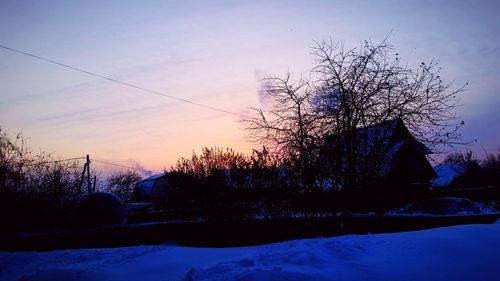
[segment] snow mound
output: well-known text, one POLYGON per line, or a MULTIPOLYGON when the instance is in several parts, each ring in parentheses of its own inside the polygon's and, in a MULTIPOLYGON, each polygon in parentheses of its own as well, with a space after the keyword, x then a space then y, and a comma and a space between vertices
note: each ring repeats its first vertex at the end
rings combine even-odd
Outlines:
POLYGON ((126 220, 125 208, 119 198, 114 194, 102 192, 95 192, 97 193, 92 193, 86 196, 78 206, 75 215, 75 222, 77 223, 77 227, 85 228, 89 228, 106 225, 115 225, 124 224, 126 220))
POLYGON ((453 197, 445 197, 441 198, 433 198, 410 204, 398 210, 402 213, 413 214, 420 214, 443 215, 473 215, 481 213, 481 205, 478 203, 465 198, 453 197))
POLYGON ((60 269, 50 269, 46 270, 39 271, 34 274, 22 277, 18 281, 95 281, 102 280, 101 276, 94 272, 90 272, 74 270, 60 269))
POLYGON ((412 232, 369 235, 350 235, 339 237, 296 240, 252 247, 224 248, 193 248, 167 245, 155 246, 139 246, 123 248, 105 249, 67 250, 40 253, 36 252, 13 253, 0 251, 0 280, 8 281, 13 280, 34 281, 53 280, 88 281, 101 280, 184 280, 188 281, 205 280, 398 280, 498 280, 500 273, 497 262, 500 257, 500 222, 490 225, 466 225, 446 227, 412 232))

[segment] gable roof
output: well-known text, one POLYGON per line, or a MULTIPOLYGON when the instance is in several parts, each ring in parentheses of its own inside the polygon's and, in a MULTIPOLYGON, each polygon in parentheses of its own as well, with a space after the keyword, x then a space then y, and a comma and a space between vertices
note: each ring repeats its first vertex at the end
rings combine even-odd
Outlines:
POLYGON ((162 177, 166 175, 166 173, 157 173, 159 174, 155 174, 138 182, 139 183, 145 183, 147 182, 156 180, 158 178, 162 177))
POLYGON ((395 118, 378 123, 370 126, 359 128, 356 131, 357 136, 362 139, 366 140, 367 144, 387 145, 390 151, 400 148, 404 142, 413 142, 416 146, 415 148, 419 149, 423 154, 430 154, 431 150, 427 148, 424 144, 415 139, 401 118, 395 118))
POLYGON ((135 201, 139 200, 140 201, 151 196, 152 189, 155 182, 157 180, 167 175, 166 173, 160 173, 149 177, 137 182, 135 185, 133 195, 133 200, 135 201))
POLYGON ((431 184, 436 187, 442 187, 450 185, 454 179, 464 174, 466 170, 461 164, 457 163, 453 163, 449 164, 440 164, 435 166, 434 169, 438 177, 432 180, 431 179, 431 184))
POLYGON ((396 168, 401 157, 406 157, 406 159, 414 159, 416 165, 425 166, 425 170, 428 170, 428 176, 431 178, 436 176, 430 164, 424 156, 432 152, 423 144, 415 139, 400 117, 364 127, 358 128, 353 133, 349 134, 332 135, 327 138, 326 143, 335 149, 335 142, 340 143, 340 147, 337 144, 336 157, 346 157, 342 153, 348 150, 347 144, 349 140, 354 143, 356 156, 356 160, 359 164, 359 172, 363 172, 364 167, 370 167, 377 170, 380 176, 387 176, 396 168))

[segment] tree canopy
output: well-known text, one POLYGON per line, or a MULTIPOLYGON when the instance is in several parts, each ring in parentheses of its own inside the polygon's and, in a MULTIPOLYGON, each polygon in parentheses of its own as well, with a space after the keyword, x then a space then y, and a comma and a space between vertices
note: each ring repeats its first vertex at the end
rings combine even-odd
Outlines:
POLYGON ((306 78, 293 79, 292 74, 288 73, 282 77, 278 76, 266 78, 264 92, 268 102, 266 108, 254 108, 254 117, 244 119, 250 136, 254 141, 266 144, 275 153, 295 160, 297 171, 302 174, 306 185, 311 185, 322 173, 335 174, 343 178, 343 186, 356 185, 361 174, 376 173, 382 167, 371 164, 373 171, 360 170, 363 161, 374 161, 373 157, 385 158, 384 141, 387 136, 378 137, 380 143, 373 143, 373 134, 381 135, 379 131, 373 132, 377 125, 392 120, 400 119, 404 122, 416 139, 434 151, 440 151, 446 146, 456 144, 460 140, 459 128, 465 124, 455 115, 455 108, 461 104, 459 94, 463 91, 466 84, 454 89, 442 80, 438 61, 422 62, 416 67, 410 67, 402 62, 399 54, 385 40, 377 44, 365 40, 358 48, 347 48, 341 43, 330 41, 318 42, 312 49, 314 66, 306 78), (326 139, 329 146, 337 148, 329 151, 331 160, 337 158, 337 163, 330 161, 326 170, 323 156, 326 139), (371 151, 378 151, 369 157, 360 153, 360 145, 368 143, 372 146, 371 151), (365 130, 365 134, 360 134, 359 130, 365 130))

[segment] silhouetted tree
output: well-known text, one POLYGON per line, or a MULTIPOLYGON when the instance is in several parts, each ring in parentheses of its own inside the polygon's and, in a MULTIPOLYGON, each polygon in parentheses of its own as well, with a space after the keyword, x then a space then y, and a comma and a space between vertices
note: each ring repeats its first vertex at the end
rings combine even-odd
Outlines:
POLYGON ((43 229, 62 226, 70 220, 71 213, 79 196, 79 184, 81 168, 77 160, 61 161, 55 160, 48 154, 41 152, 36 154, 31 151, 21 133, 11 138, 0 129, 0 217, 4 230, 37 229, 43 229))
POLYGON ((143 178, 136 171, 132 170, 128 170, 124 171, 120 171, 115 173, 111 175, 107 178, 107 184, 106 189, 110 192, 116 194, 123 202, 127 202, 131 198, 134 187, 136 182, 140 181, 143 178))
POLYGON ((276 77, 266 79, 266 88, 264 89, 269 109, 254 108, 256 114, 255 118, 245 118, 246 128, 249 132, 249 136, 255 141, 261 143, 270 148, 273 154, 279 157, 288 159, 293 169, 287 172, 296 174, 300 184, 309 187, 313 185, 317 157, 320 146, 322 130, 318 117, 311 102, 314 92, 314 88, 309 81, 302 78, 293 82, 291 73, 287 73, 284 78, 276 77))
MULTIPOLYGON (((322 167, 326 164, 337 185, 347 188, 357 187, 372 183, 383 171, 384 160, 393 148, 387 144, 390 137, 388 127, 378 125, 393 120, 403 120, 417 140, 435 150, 439 150, 448 145, 457 144, 460 137, 459 129, 464 123, 457 119, 454 110, 459 104, 458 94, 463 91, 464 86, 454 89, 442 81, 437 61, 423 62, 416 68, 412 68, 402 63, 399 54, 392 52, 392 48, 385 40, 378 44, 366 41, 358 48, 346 49, 343 44, 330 41, 319 42, 313 49, 315 66, 311 72, 311 79, 292 82, 288 73, 285 78, 273 77, 264 89, 269 102, 268 109, 255 108, 255 116, 244 120, 251 135, 256 141, 267 144, 275 153, 299 160, 299 169, 321 173, 322 167), (325 153, 330 154, 327 162, 318 160, 317 156, 323 157, 325 153), (321 154, 321 146, 329 146, 329 150, 321 154)), ((312 180, 305 177, 310 173, 304 173, 303 176, 310 184, 312 180)))
POLYGON ((249 176, 251 181, 250 186, 256 188, 281 188, 290 185, 290 176, 287 174, 290 169, 290 164, 284 159, 270 153, 264 145, 261 150, 253 150, 252 154, 250 157, 251 168, 249 176))
POLYGON ((491 153, 487 155, 485 159, 481 162, 481 165, 485 173, 486 181, 488 185, 492 185, 498 187, 496 188, 500 188, 500 152, 496 152, 498 153, 496 155, 491 153))
POLYGON ((205 147, 199 156, 194 151, 190 159, 181 158, 177 161, 176 165, 171 168, 171 171, 175 171, 192 177, 206 184, 222 187, 242 187, 246 184, 245 179, 249 172, 250 164, 248 157, 240 153, 238 153, 229 148, 225 149, 216 147, 210 148, 205 147))
POLYGON ((479 166, 479 160, 478 160, 473 157, 473 153, 470 151, 468 151, 464 153, 458 152, 451 153, 446 156, 443 161, 444 164, 458 164, 462 170, 466 170, 474 166, 479 166))
POLYGON ((483 186, 487 184, 487 180, 486 175, 483 168, 480 164, 480 161, 474 157, 472 151, 468 151, 464 153, 458 152, 451 153, 447 155, 443 161, 444 164, 448 164, 459 174, 451 184, 455 187, 467 188, 483 186))

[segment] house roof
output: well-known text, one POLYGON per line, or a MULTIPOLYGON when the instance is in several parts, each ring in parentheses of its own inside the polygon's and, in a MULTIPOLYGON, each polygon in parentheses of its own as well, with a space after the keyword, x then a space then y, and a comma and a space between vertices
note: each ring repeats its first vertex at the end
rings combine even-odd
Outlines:
POLYGON ((155 174, 138 182, 139 183, 143 183, 156 180, 156 179, 166 175, 166 173, 157 173, 159 174, 155 174))
MULTIPOLYGON (((408 149, 416 151, 424 156, 432 152, 422 143, 415 139, 404 123, 402 119, 396 118, 365 127, 357 128, 353 137, 356 137, 355 144, 358 161, 371 161, 376 160, 381 162, 380 175, 389 175, 396 164, 395 160, 400 151, 408 149)), ((331 143, 333 146, 336 142, 347 143, 348 134, 342 134, 340 135, 334 135, 327 137, 327 144, 330 137, 331 143)), ((347 149, 344 147, 340 147, 341 151, 347 149)), ((430 163, 428 168, 432 170, 430 163)))
POLYGON ((383 143, 391 146, 390 150, 402 147, 402 142, 407 141, 405 142, 412 141, 420 151, 425 154, 430 154, 431 150, 427 148, 424 144, 415 139, 401 118, 395 118, 378 123, 370 126, 359 128, 357 130, 357 135, 362 137, 366 139, 367 143, 371 144, 374 143, 381 144, 383 143))
POLYGON ((440 164, 435 166, 434 169, 438 177, 432 180, 431 181, 432 186, 439 187, 441 187, 448 186, 453 180, 459 176, 463 175, 463 173, 467 170, 461 164, 457 163, 453 163, 449 164, 440 164))
POLYGON ((156 180, 166 175, 166 173, 159 173, 144 179, 140 181, 135 184, 135 190, 144 194, 150 194, 154 184, 156 180))
MULTIPOLYGON (((366 151, 367 153, 372 152, 373 149, 382 145, 389 150, 389 154, 394 154, 404 143, 409 141, 413 142, 420 151, 425 154, 430 154, 431 150, 427 148, 424 144, 415 139, 404 123, 401 118, 395 118, 375 124, 369 126, 357 128, 355 134, 358 144, 360 144, 359 148, 366 151)), ((332 135, 326 138, 335 139, 339 135, 332 135)), ((341 141, 346 138, 346 134, 341 134, 341 141)))

